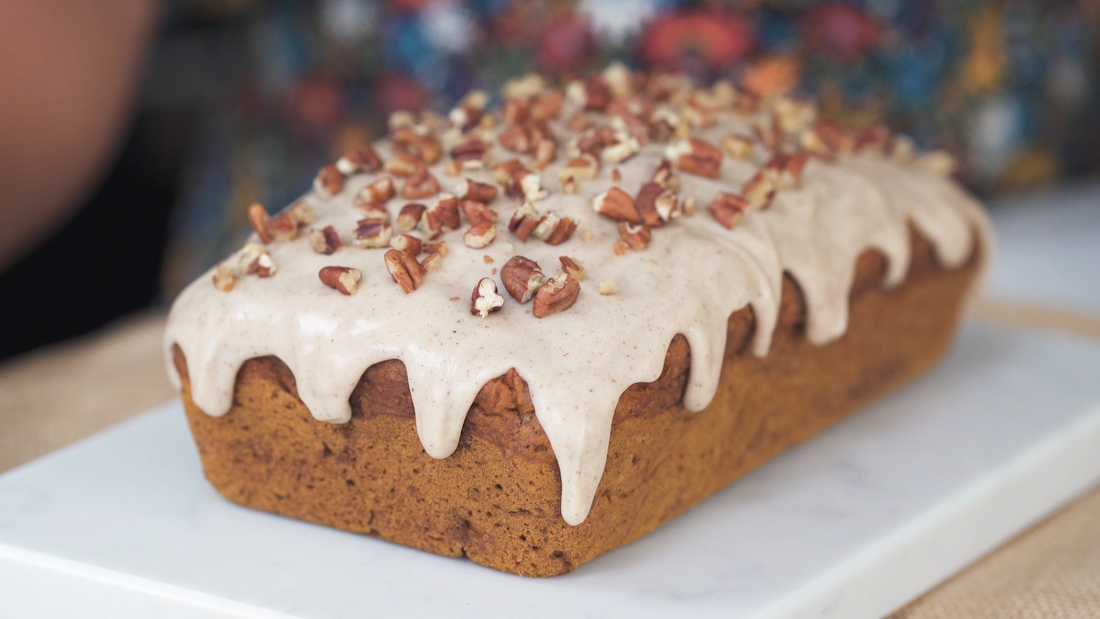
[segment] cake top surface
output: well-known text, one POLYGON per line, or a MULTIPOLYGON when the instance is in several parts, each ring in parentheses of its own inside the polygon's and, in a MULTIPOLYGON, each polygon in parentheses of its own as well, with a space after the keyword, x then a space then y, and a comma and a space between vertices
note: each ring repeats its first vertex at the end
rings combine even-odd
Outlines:
POLYGON ((941 153, 916 154, 908 140, 875 126, 855 135, 817 118, 813 103, 783 96, 762 101, 722 81, 704 89, 674 75, 641 76, 614 64, 602 73, 558 90, 532 75, 504 86, 501 105, 491 110, 485 93, 473 92, 447 115, 396 113, 387 140, 353 150, 319 172, 312 191, 273 217, 257 204, 248 212, 257 231, 245 247, 187 288, 174 303, 165 338, 166 349, 179 345, 187 360, 193 401, 209 415, 228 412, 238 369, 247 359, 275 354, 293 370, 301 399, 318 420, 340 423, 351 419, 350 396, 368 366, 394 358, 405 363, 421 442, 432 457, 445 458, 456 448, 467 412, 482 385, 513 367, 524 379, 561 471, 563 519, 574 525, 585 519, 603 471, 614 410, 626 387, 659 377, 669 343, 677 333, 688 338, 692 365, 683 405, 691 411, 705 408, 717 390, 729 314, 750 305, 756 318, 753 352, 766 355, 778 313, 783 272, 798 280, 807 304, 806 337, 820 345, 841 336, 847 328, 848 294, 859 253, 872 248, 887 256, 886 288, 904 280, 910 259, 910 224, 930 240, 945 268, 961 266, 976 244, 991 248, 988 224, 980 206, 949 178, 950 158, 941 153))

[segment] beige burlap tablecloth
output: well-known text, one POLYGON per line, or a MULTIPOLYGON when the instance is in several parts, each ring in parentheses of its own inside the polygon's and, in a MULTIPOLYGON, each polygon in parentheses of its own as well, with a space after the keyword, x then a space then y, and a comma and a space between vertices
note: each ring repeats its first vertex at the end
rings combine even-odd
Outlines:
MULTIPOLYGON (((161 347, 164 318, 160 313, 133 317, 86 338, 34 352, 0 366, 0 472, 61 447, 176 396, 167 381, 161 347)), ((1092 491, 893 614, 892 619, 1100 618, 1100 489, 1092 491)), ((985 301, 977 304, 973 311, 981 317, 1018 325, 1046 327, 1070 331, 1085 337, 1100 338, 1100 318, 1044 308, 1001 304, 985 301)))

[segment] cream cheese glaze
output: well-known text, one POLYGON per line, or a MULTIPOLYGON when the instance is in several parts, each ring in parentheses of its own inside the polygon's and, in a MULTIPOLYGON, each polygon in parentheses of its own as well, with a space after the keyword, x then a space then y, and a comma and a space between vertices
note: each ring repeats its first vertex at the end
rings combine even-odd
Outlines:
MULTIPOLYGON (((982 208, 950 179, 922 167, 867 154, 846 155, 831 164, 811 158, 797 188, 779 191, 768 210, 749 212, 733 231, 720 226, 702 207, 721 191, 737 192, 768 158, 759 144, 747 161, 724 157, 718 180, 680 172, 680 196, 695 196, 700 211, 654 231, 649 249, 615 256, 616 224, 592 211, 591 198, 615 184, 633 195, 665 157, 665 145, 652 143, 618 166, 622 178, 614 184, 607 164, 596 179, 581 182, 577 195, 564 194, 557 179, 562 157, 541 174, 550 195, 535 204, 540 211, 552 210, 581 222, 577 233, 563 245, 551 246, 533 238, 521 244, 505 226, 516 201, 500 195, 489 205, 501 214, 496 240, 483 250, 463 246, 460 231, 447 234, 449 254, 416 291, 405 295, 387 273, 380 250, 346 246, 329 256, 313 252, 306 237, 267 245, 279 272, 271 278, 242 277, 228 294, 213 287, 210 272, 183 290, 171 310, 165 340, 170 379, 179 387, 179 378, 171 362, 171 347, 178 344, 187 359, 192 400, 209 415, 222 415, 230 410, 237 371, 247 359, 274 354, 293 370, 301 400, 319 421, 342 424, 351 418, 350 395, 369 365, 394 358, 405 364, 421 443, 431 457, 445 458, 455 451, 467 412, 483 384, 514 367, 528 384, 536 414, 553 448, 561 473, 563 519, 574 526, 585 520, 604 469, 613 415, 621 393, 632 383, 653 381, 660 375, 668 346, 675 334, 684 334, 691 348, 691 370, 683 405, 694 412, 705 407, 715 394, 722 365, 728 316, 749 305, 757 318, 753 353, 766 356, 778 312, 783 272, 789 272, 800 283, 807 305, 807 337, 817 345, 839 338, 847 329, 848 297, 858 255, 871 247, 887 256, 886 288, 903 281, 910 260, 909 222, 930 239, 944 267, 960 267, 977 243, 987 253, 993 244, 982 208), (577 302, 567 311, 538 320, 530 308, 507 297, 503 309, 484 318, 470 314, 471 288, 518 253, 537 261, 549 276, 558 272, 558 256, 571 255, 588 271, 577 302), (349 297, 319 283, 318 270, 332 264, 362 271, 358 292, 349 297), (598 295, 598 283, 611 279, 618 287, 614 295, 598 295)), ((385 173, 350 176, 342 192, 327 202, 312 193, 303 198, 316 212, 315 228, 332 225, 347 236, 361 216, 352 205, 352 195, 385 173)), ((696 136, 716 143, 730 131, 748 132, 748 120, 729 115, 696 136)), ((431 169, 447 191, 457 178, 445 175, 442 162, 431 169)), ((386 205, 393 217, 408 200, 397 198, 386 205)), ((515 156, 495 146, 493 161, 515 156)), ((462 175, 492 183, 488 173, 462 175)), ((386 158, 393 152, 382 142, 378 151, 386 158)))

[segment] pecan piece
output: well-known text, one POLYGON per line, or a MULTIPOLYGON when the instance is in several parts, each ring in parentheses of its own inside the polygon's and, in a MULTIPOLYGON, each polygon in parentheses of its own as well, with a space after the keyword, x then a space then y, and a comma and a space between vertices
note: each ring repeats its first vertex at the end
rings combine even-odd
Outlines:
POLYGON ((434 239, 446 232, 457 230, 461 225, 461 221, 457 198, 448 194, 443 194, 435 206, 424 211, 420 221, 420 228, 434 239))
POLYGON ((404 252, 412 256, 417 256, 421 252, 422 244, 421 240, 414 236, 407 234, 401 234, 392 237, 390 241, 390 247, 404 252))
POLYGON ((485 277, 480 280, 474 288, 471 298, 471 314, 486 317, 491 313, 501 309, 504 303, 504 297, 499 295, 496 283, 492 278, 485 277))
POLYGON ((753 139, 744 136, 733 134, 725 136, 722 140, 722 146, 728 154, 736 159, 744 159, 748 158, 752 151, 753 145, 753 139))
POLYGON ((624 221, 637 223, 641 222, 641 217, 636 207, 634 199, 624 191, 616 187, 612 187, 607 191, 596 195, 592 201, 593 209, 603 215, 618 221, 624 221))
POLYGON ((407 177, 411 175, 419 169, 425 167, 425 163, 413 155, 403 151, 398 151, 391 159, 385 162, 384 170, 389 173, 401 177, 407 177))
POLYGON ((249 274, 254 274, 262 278, 271 277, 276 273, 277 268, 267 251, 266 246, 259 244, 249 243, 240 251, 239 268, 242 273, 249 274))
POLYGON ((490 221, 479 221, 470 227, 463 235, 463 241, 466 246, 475 249, 480 249, 489 245, 495 239, 495 224, 490 221))
POLYGON ((425 167, 421 167, 408 176, 401 190, 401 196, 406 199, 412 200, 425 198, 433 196, 439 193, 440 189, 440 183, 425 167))
POLYGON ((372 147, 365 145, 350 149, 345 155, 338 159, 335 165, 340 172, 347 176, 358 173, 369 173, 377 171, 382 167, 382 163, 381 159, 372 147))
POLYGON ((383 205, 395 196, 396 192, 394 182, 391 177, 383 177, 372 182, 366 185, 356 194, 355 201, 356 205, 363 204, 368 204, 383 205))
POLYGON ((501 280, 507 292, 518 302, 522 304, 531 299, 545 280, 545 276, 536 262, 518 254, 509 259, 500 269, 501 280))
POLYGON ((441 241, 436 243, 427 243, 423 244, 423 249, 426 255, 419 263, 428 273, 437 270, 441 267, 443 257, 447 255, 448 251, 446 242, 441 241))
POLYGON ((319 229, 314 228, 309 231, 309 242, 314 251, 321 254, 330 255, 340 248, 343 244, 338 233, 332 225, 319 229))
POLYGON ((498 190, 496 186, 490 184, 478 182, 468 178, 463 178, 456 183, 454 189, 455 196, 462 200, 472 200, 487 204, 493 200, 498 195, 498 190))
POLYGON ((680 179, 673 171, 671 162, 667 159, 663 159, 653 174, 652 181, 671 191, 677 191, 680 187, 680 179))
POLYGON ((536 143, 534 153, 534 161, 535 165, 539 170, 543 170, 551 164, 555 160, 557 152, 557 145, 554 140, 547 138, 543 138, 536 143))
POLYGON ((766 170, 760 170, 748 181, 742 186, 742 197, 747 201, 749 209, 756 210, 762 210, 767 208, 770 204, 777 189, 774 181, 766 170))
POLYGON ((216 267, 212 277, 213 283, 216 288, 224 292, 228 292, 232 290, 236 281, 236 270, 230 266, 225 264, 221 264, 216 267))
POLYGON ((477 224, 483 222, 494 223, 498 220, 498 215, 495 211, 479 201, 467 199, 463 199, 459 204, 459 208, 471 224, 477 224))
POLYGON ((322 167, 319 171, 313 182, 313 190, 324 200, 329 200, 341 192, 344 186, 345 177, 336 166, 331 164, 322 167))
POLYGON ((263 243, 269 243, 273 241, 273 237, 268 227, 268 223, 270 218, 263 206, 259 203, 253 203, 247 210, 248 219, 263 243))
POLYGON ((574 305, 580 293, 580 287, 579 282, 564 272, 548 280, 537 289, 532 308, 532 314, 537 318, 542 318, 565 311, 574 305))
POLYGON ((472 140, 452 148, 450 153, 453 160, 458 163, 461 169, 478 170, 482 169, 485 164, 485 158, 490 148, 490 144, 479 140, 472 140))
POLYGON ((551 211, 542 216, 532 233, 535 237, 552 245, 557 245, 569 239, 577 227, 577 223, 570 218, 561 216, 551 211))
POLYGON ((722 152, 718 147, 697 138, 688 138, 669 147, 666 151, 668 158, 672 160, 676 168, 689 173, 710 178, 718 178, 721 166, 722 152))
POLYGON ((392 227, 387 223, 374 219, 364 219, 357 222, 357 227, 354 233, 354 245, 360 248, 383 248, 389 245, 392 234, 392 227))
POLYGON ((618 230, 621 240, 630 248, 636 250, 643 250, 647 248, 651 240, 651 232, 649 228, 643 224, 634 224, 626 222, 621 222, 618 226, 618 230))
POLYGON ((353 268, 337 266, 327 266, 320 269, 318 275, 320 280, 323 284, 340 292, 345 295, 354 295, 362 276, 360 271, 353 268))
POLYGON ((651 228, 662 226, 673 218, 679 215, 678 199, 676 193, 666 189, 656 182, 650 182, 642 185, 635 200, 636 208, 640 215, 642 223, 651 228))
POLYGON ((395 226, 398 231, 406 231, 411 230, 417 226, 421 220, 423 214, 427 208, 424 204, 418 203, 408 203, 402 207, 395 222, 395 226))
POLYGON ((509 229, 516 237, 525 242, 530 235, 540 222, 541 217, 537 210, 529 202, 524 202, 514 213, 509 222, 509 229))
POLYGON ((595 178, 599 170, 599 162, 594 156, 587 154, 569 159, 559 171, 559 180, 563 183, 570 179, 577 181, 584 180, 589 180, 595 178))
POLYGON ((568 256, 560 256, 559 259, 563 271, 578 281, 583 281, 585 277, 585 270, 576 260, 568 256))
POLYGON ((384 258, 387 269, 393 279, 407 295, 413 291, 422 283, 426 273, 425 268, 412 256, 396 249, 390 249, 385 253, 384 258))
POLYGON ((715 220, 727 229, 732 229, 739 223, 749 205, 747 200, 740 196, 733 194, 724 192, 716 196, 706 208, 711 213, 715 220))

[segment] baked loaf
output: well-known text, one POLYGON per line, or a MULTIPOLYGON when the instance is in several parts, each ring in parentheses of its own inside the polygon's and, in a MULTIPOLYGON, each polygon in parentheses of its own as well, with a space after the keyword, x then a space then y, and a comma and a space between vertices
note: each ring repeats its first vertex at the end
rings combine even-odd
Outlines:
POLYGON ((875 126, 855 136, 815 117, 813 105, 785 97, 761 101, 724 83, 700 90, 676 76, 639 76, 617 66, 561 92, 531 77, 506 85, 503 106, 491 112, 476 92, 444 118, 399 114, 390 120, 391 139, 350 152, 318 175, 315 190, 273 218, 257 205, 249 211, 257 232, 245 248, 184 291, 173 307, 165 340, 171 376, 179 386, 208 479, 225 497, 239 503, 535 577, 559 574, 644 535, 778 453, 923 371, 942 354, 991 243, 982 209, 948 178, 946 156, 914 154, 906 141, 875 126))

